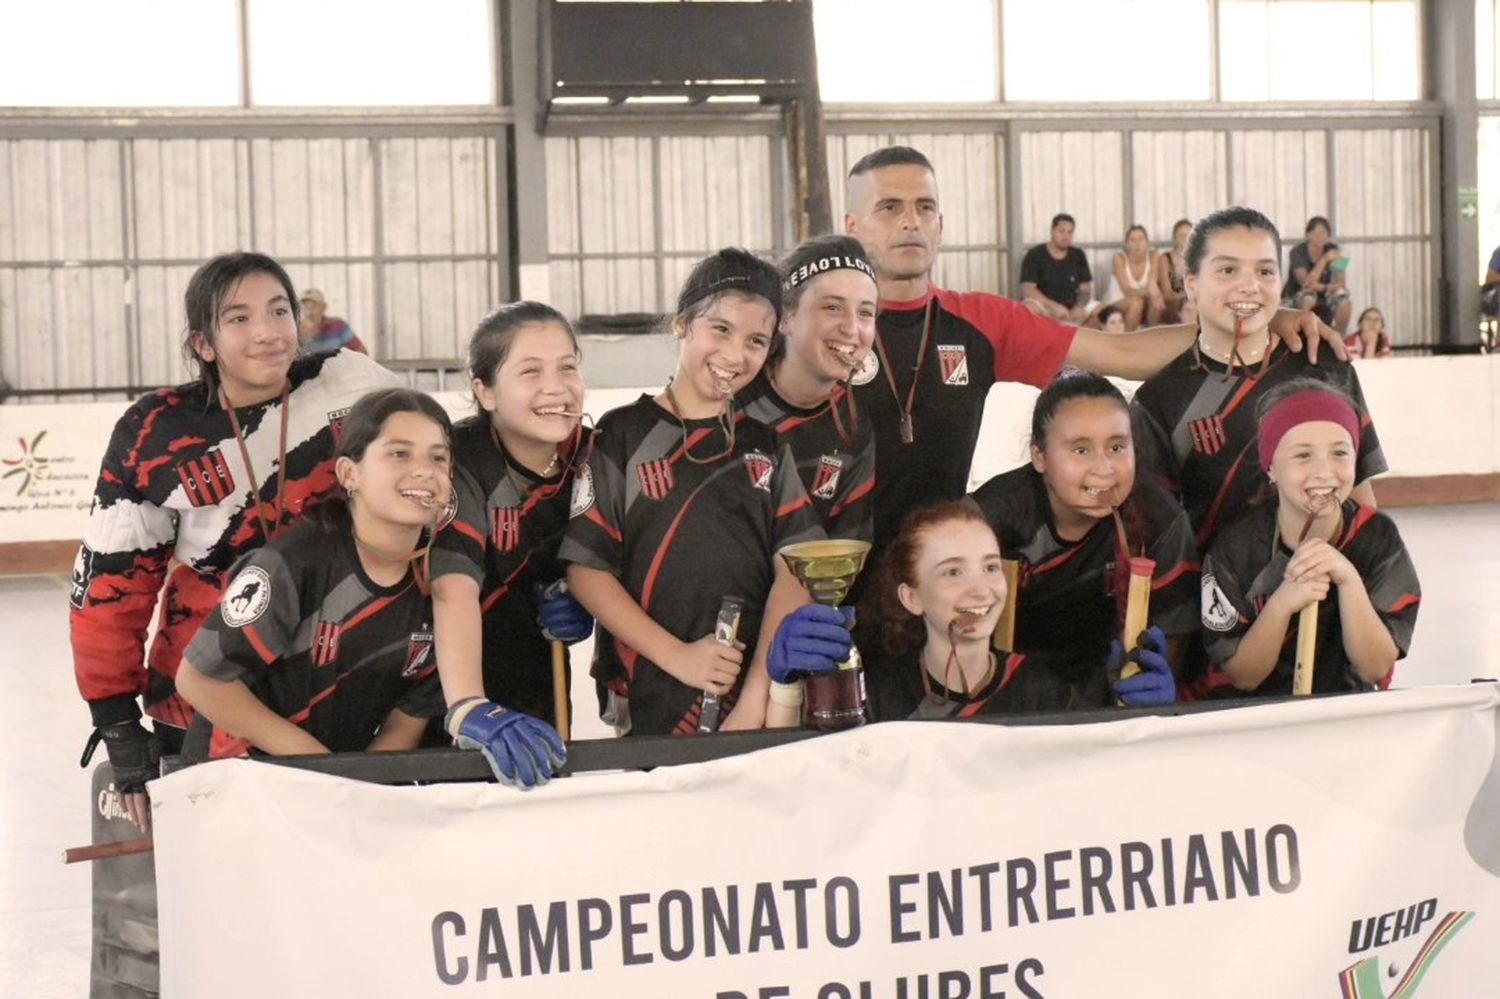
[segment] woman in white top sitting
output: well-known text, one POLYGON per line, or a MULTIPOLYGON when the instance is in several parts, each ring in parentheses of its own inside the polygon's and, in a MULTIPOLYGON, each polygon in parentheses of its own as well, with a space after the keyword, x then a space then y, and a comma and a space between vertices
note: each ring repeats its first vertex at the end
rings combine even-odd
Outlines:
POLYGON ((1159 324, 1165 305, 1160 288, 1155 281, 1156 255, 1151 251, 1147 232, 1143 226, 1133 225, 1126 231, 1124 252, 1115 253, 1113 267, 1115 284, 1122 296, 1113 303, 1124 313, 1125 329, 1132 332, 1143 325, 1152 326, 1159 324))

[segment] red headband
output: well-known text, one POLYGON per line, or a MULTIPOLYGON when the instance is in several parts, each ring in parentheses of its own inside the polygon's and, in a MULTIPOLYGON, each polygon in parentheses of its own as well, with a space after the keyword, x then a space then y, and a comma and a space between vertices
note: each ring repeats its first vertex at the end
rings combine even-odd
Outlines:
POLYGON ((1350 403, 1334 393, 1315 389, 1308 389, 1291 394, 1276 403, 1260 420, 1258 441, 1260 465, 1264 471, 1269 471, 1273 456, 1282 439, 1293 427, 1310 422, 1331 422, 1343 427, 1349 434, 1357 453, 1360 438, 1358 413, 1350 403))

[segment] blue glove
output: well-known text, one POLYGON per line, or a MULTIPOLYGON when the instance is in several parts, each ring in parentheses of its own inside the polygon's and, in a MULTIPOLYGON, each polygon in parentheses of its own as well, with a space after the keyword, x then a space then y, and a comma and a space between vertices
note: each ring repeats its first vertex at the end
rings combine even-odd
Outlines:
POLYGON ((775 633, 767 661, 768 670, 772 681, 784 684, 795 682, 801 673, 822 673, 835 669, 838 663, 848 657, 852 646, 852 637, 848 627, 854 620, 854 607, 831 607, 810 603, 786 615, 775 633))
POLYGON ((570 645, 587 638, 593 628, 594 620, 585 608, 569 593, 565 579, 560 579, 543 589, 539 583, 536 587, 538 611, 538 623, 545 638, 551 641, 561 641, 570 645))
MULTIPOLYGON (((1121 701, 1131 707, 1156 706, 1173 703, 1177 698, 1176 685, 1170 665, 1164 655, 1166 646, 1165 637, 1158 627, 1153 626, 1144 631, 1138 641, 1138 647, 1130 654, 1129 661, 1138 664, 1141 671, 1132 676, 1114 681, 1114 688, 1121 701)), ((1112 675, 1125 661, 1121 643, 1117 640, 1111 643, 1107 668, 1112 675)))
POLYGON ((459 748, 476 749, 482 752, 500 782, 527 789, 547 782, 566 760, 566 750, 556 731, 548 724, 521 712, 508 709, 493 702, 482 699, 472 706, 462 701, 451 710, 448 728, 459 748), (452 712, 466 708, 455 733, 451 725, 452 712))

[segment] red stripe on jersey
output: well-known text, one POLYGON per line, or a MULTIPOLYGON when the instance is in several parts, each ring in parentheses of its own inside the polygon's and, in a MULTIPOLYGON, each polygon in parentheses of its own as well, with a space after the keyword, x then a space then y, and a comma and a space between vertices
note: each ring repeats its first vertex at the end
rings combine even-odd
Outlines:
POLYGON ((176 393, 165 390, 159 393, 162 404, 151 410, 143 420, 134 443, 125 460, 125 467, 137 469, 136 482, 137 488, 144 490, 148 486, 150 470, 168 460, 165 456, 153 463, 137 467, 140 449, 148 438, 159 415, 167 409, 172 407, 177 400, 176 393))
POLYGON ((974 716, 1006 687, 1015 673, 1024 661, 1026 655, 1018 653, 1011 653, 1007 656, 1004 666, 1004 672, 1000 682, 986 697, 978 701, 972 701, 962 707, 958 712, 958 716, 966 718, 974 716))
POLYGON ((393 602, 410 589, 413 584, 409 579, 404 587, 395 594, 379 598, 366 606, 354 615, 342 622, 342 627, 347 630, 351 630, 365 620, 393 602))
POLYGON ((830 517, 835 517, 846 510, 850 506, 872 492, 875 484, 875 479, 873 476, 849 494, 843 502, 830 509, 830 517))
POLYGON ((776 510, 774 517, 778 519, 791 514, 805 506, 811 506, 811 498, 804 492, 802 492, 799 499, 788 503, 776 510))
POLYGON ((1343 549, 1374 518, 1376 511, 1360 504, 1354 518, 1345 525, 1344 533, 1337 541, 1335 548, 1343 549))
POLYGON ((1386 612, 1392 614, 1398 613, 1408 607, 1420 603, 1420 596, 1413 594, 1405 594, 1397 599, 1386 612))
POLYGON ((1057 568, 1064 564, 1076 555, 1081 550, 1081 546, 1073 546, 1050 559, 1041 563, 1030 565, 1028 574, 1035 575, 1042 574, 1057 568))
POLYGON ((684 518, 699 494, 711 479, 701 484, 693 490, 675 515, 657 548, 654 554, 644 582, 640 604, 642 609, 648 612, 655 582, 663 561, 684 518))
POLYGON ((498 588, 485 597, 481 604, 481 612, 486 614, 506 593, 510 592, 511 585, 529 564, 530 557, 535 552, 529 552, 498 587, 498 588))
POLYGON ((639 653, 619 639, 614 639, 617 654, 627 674, 627 685, 622 689, 616 692, 628 697, 628 681, 633 680, 639 659, 639 653))
POLYGON ((273 664, 277 658, 265 644, 252 625, 246 625, 241 631, 257 653, 267 665, 273 664))
POLYGON ((311 697, 307 705, 297 712, 287 717, 288 721, 299 725, 309 717, 311 710, 334 693, 343 680, 354 674, 344 673, 335 678, 329 686, 311 697))
POLYGON ((1157 590, 1165 587, 1173 582, 1189 571, 1197 571, 1201 566, 1196 562, 1180 561, 1167 572, 1153 579, 1151 589, 1157 590))
POLYGON ((1201 552, 1207 547, 1208 539, 1213 535, 1216 524, 1229 490, 1235 479, 1238 469, 1242 464, 1252 445, 1256 443, 1252 441, 1242 451, 1225 475, 1222 484, 1209 509, 1195 539, 1198 548, 1201 552))
POLYGON ((622 542, 622 535, 620 531, 607 523, 597 511, 596 507, 591 507, 583 514, 586 518, 594 523, 613 541, 617 543, 622 542))
POLYGON ((454 519, 448 526, 483 547, 485 540, 482 534, 460 519, 454 519))

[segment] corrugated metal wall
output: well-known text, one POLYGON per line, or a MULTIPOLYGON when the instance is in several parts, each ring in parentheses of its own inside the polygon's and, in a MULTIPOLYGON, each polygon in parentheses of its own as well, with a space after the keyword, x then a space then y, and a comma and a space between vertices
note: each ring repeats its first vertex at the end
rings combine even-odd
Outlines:
POLYGON ((199 138, 0 141, 0 369, 14 387, 30 389, 166 384, 181 381, 182 295, 194 267, 215 253, 238 248, 258 248, 282 261, 299 287, 318 286, 379 357, 391 359, 459 356, 475 321, 502 298, 505 281, 498 169, 504 146, 491 135, 391 136, 350 138, 199 138))
POLYGON ((719 136, 601 137, 559 137, 547 139, 548 228, 551 290, 554 305, 569 315, 664 311, 694 263, 708 252, 730 244, 768 255, 780 248, 774 184, 781 165, 773 160, 773 139, 763 135, 723 135, 719 136))
MULTIPOLYGON (((1399 344, 1434 341, 1431 128, 1419 127, 1229 129, 1044 128, 1026 122, 987 131, 956 122, 949 131, 874 131, 834 123, 829 129, 828 156, 836 229, 841 219, 847 167, 872 149, 900 142, 926 152, 938 172, 946 230, 935 278, 943 286, 1014 293, 1023 249, 1046 240, 1051 216, 1063 210, 1077 218, 1075 241, 1089 253, 1099 296, 1113 299, 1112 260, 1130 223, 1141 223, 1159 247, 1168 245, 1172 223, 1239 202, 1261 209, 1280 226, 1288 251, 1311 215, 1328 215, 1353 262, 1347 276, 1356 311, 1368 304, 1380 304, 1399 344), (1016 178, 1006 178, 1006 142, 1015 142, 1016 178), (1007 239, 1008 226, 1017 225, 1020 239, 1007 239)), ((548 139, 551 276, 555 304, 569 313, 664 312, 695 257, 724 244, 745 245, 762 252, 786 250, 787 227, 776 212, 778 188, 786 185, 781 143, 764 136, 714 137, 573 137, 548 139)))

